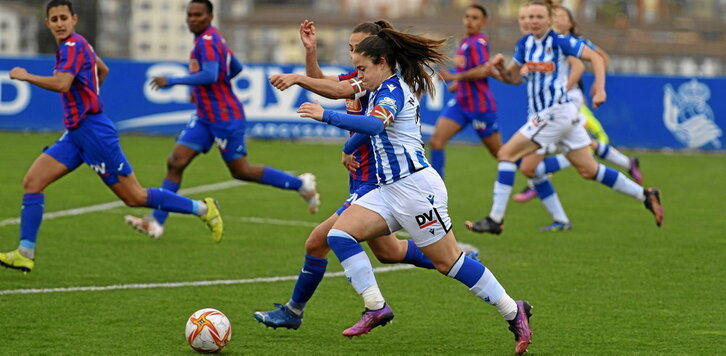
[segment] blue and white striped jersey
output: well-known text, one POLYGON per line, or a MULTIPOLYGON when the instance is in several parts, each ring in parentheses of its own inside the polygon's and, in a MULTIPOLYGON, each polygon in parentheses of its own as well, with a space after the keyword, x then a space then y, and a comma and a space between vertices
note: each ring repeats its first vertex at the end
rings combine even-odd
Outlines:
POLYGON ((379 184, 389 184, 408 176, 417 171, 430 166, 424 154, 419 113, 419 101, 411 91, 409 86, 398 76, 394 75, 382 83, 377 90, 369 93, 369 100, 366 115, 378 117, 384 121, 385 129, 379 134, 372 137, 377 167, 376 167, 379 184))
POLYGON ((517 42, 513 59, 519 66, 527 66, 529 72, 526 77, 529 102, 529 114, 535 114, 556 104, 569 101, 565 91, 569 70, 566 56, 580 57, 585 45, 582 41, 577 38, 558 34, 551 29, 545 36, 538 39, 532 34, 525 35, 517 42))

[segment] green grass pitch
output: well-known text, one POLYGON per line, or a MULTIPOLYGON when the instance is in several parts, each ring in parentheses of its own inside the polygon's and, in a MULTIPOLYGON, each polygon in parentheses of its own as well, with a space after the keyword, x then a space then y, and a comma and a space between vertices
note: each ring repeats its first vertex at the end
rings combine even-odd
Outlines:
MULTIPOLYGON (((2 294, 10 290, 243 279, 297 275, 303 261, 304 241, 314 225, 334 212, 347 196, 347 176, 340 163, 340 145, 251 140, 249 160, 297 173, 315 172, 323 202, 319 215, 310 215, 298 194, 252 183, 190 196, 194 198, 212 196, 219 200, 226 225, 225 241, 215 245, 204 226, 194 218, 172 215, 164 238, 153 241, 123 225, 123 214, 144 214, 148 211, 123 207, 44 221, 39 236, 35 271, 26 275, 10 269, 0 269, 0 354, 194 354, 184 340, 185 319, 198 308, 213 307, 222 310, 233 323, 233 339, 223 354, 469 354, 512 355, 513 339, 497 311, 470 294, 460 283, 430 270, 409 269, 377 274, 381 289, 397 315, 393 323, 354 340, 345 339, 340 332, 359 319, 362 301, 343 277, 326 278, 307 307, 303 325, 298 331, 266 329, 252 318, 253 311, 270 309, 273 302, 287 302, 294 280, 226 285, 24 294, 2 294)), ((543 234, 535 229, 551 222, 540 203, 510 203, 504 234, 497 236, 472 234, 463 228, 463 220, 482 218, 489 210, 496 163, 481 146, 450 146, 447 151, 447 182, 451 214, 458 240, 478 247, 483 261, 515 299, 528 299, 534 306, 532 355, 595 354, 705 354, 719 351, 726 340, 726 279, 726 204, 726 155, 639 153, 646 185, 661 188, 666 215, 663 228, 658 228, 642 204, 595 183, 580 179, 572 168, 553 176, 553 182, 572 221, 573 231, 543 234)), ((0 133, 0 221, 19 217, 23 175, 43 146, 52 144, 58 134, 0 133)), ((46 213, 111 202, 117 199, 85 165, 46 190, 46 213)), ((174 142, 172 137, 123 136, 122 143, 140 181, 147 186, 157 186, 164 175, 166 158, 174 142)), ((231 180, 221 160, 216 152, 198 158, 187 171, 182 187, 193 187, 231 180)), ((0 223, 0 250, 11 250, 17 245, 18 224, 0 223)), ((328 272, 343 270, 331 254, 328 272)), ((514 189, 521 189, 524 180, 520 174, 514 189)))

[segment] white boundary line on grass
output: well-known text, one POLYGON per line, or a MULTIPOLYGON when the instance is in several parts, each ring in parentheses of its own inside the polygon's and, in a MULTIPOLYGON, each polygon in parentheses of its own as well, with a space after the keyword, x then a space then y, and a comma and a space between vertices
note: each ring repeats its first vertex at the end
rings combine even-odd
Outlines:
MULTIPOLYGON (((225 280, 215 280, 180 282, 154 283, 142 283, 101 286, 86 286, 0 290, 0 295, 23 294, 34 294, 80 292, 103 291, 134 289, 169 288, 220 285, 231 285, 255 283, 268 283, 282 281, 296 280, 299 276, 291 276, 261 277, 247 279, 225 280)), ((121 201, 112 202, 53 212, 44 214, 44 220, 104 211, 123 206, 121 201)), ((236 217, 236 219, 246 222, 275 225, 316 227, 318 223, 306 221, 301 221, 255 217, 236 217)), ((231 180, 223 182, 182 189, 180 194, 193 194, 225 189, 247 184, 241 181, 231 180)), ((401 264, 393 266, 377 267, 373 269, 377 273, 383 273, 414 268, 414 265, 401 264)), ((0 227, 10 225, 19 224, 20 218, 13 218, 0 221, 0 227)), ((459 242, 459 246, 464 250, 478 250, 474 245, 459 242)), ((324 277, 337 277, 344 276, 344 272, 327 272, 324 277)), ((403 231, 396 233, 401 236, 409 236, 403 231)))
MULTIPOLYGON (((115 208, 125 206, 121 200, 112 202, 71 209, 47 213, 43 214, 43 220, 48 220, 68 216, 72 216, 95 212, 105 211, 115 208)), ((236 180, 230 180, 223 182, 192 187, 180 190, 179 193, 185 195, 221 190, 243 185, 247 183, 236 180)), ((0 220, 0 227, 12 225, 16 225, 20 223, 20 217, 0 220)))
MULTIPOLYGON (((18 289, 10 290, 0 290, 0 295, 25 294, 67 293, 68 292, 90 292, 120 290, 137 289, 169 288, 222 285, 234 285, 256 283, 269 283, 283 281, 294 281, 299 277, 295 275, 293 276, 261 277, 245 279, 227 280, 216 280, 196 281, 182 282, 125 284, 102 286, 87 286, 69 287, 47 288, 18 289)), ((377 273, 382 273, 415 268, 413 265, 394 265, 396 266, 377 267, 373 269, 377 273)), ((344 276, 344 272, 337 272, 325 273, 324 278, 344 276)))

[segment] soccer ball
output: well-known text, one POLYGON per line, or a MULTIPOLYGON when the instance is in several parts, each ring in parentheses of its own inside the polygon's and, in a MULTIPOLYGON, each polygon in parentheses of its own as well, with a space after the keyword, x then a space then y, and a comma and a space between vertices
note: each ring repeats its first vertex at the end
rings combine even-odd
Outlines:
POLYGON ((195 351, 202 353, 211 353, 220 351, 229 343, 232 334, 232 330, 230 322, 226 316, 218 310, 211 308, 205 308, 194 312, 188 319, 185 332, 188 343, 195 351))

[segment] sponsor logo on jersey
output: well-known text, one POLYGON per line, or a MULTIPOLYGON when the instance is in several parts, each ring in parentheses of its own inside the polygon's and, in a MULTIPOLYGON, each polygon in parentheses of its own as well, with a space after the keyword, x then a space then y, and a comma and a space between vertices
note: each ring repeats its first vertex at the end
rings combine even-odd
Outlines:
POLYGON ((526 64, 527 68, 530 72, 551 73, 555 71, 555 66, 554 62, 531 62, 527 61, 526 64))
POLYGON ((438 212, 435 207, 427 212, 419 215, 416 215, 415 218, 420 229, 425 229, 436 223, 440 223, 438 216, 438 212))
POLYGON ((106 173, 106 171, 105 162, 101 162, 100 164, 89 164, 89 165, 97 174, 101 175, 105 175, 106 173))
POLYGON ((226 148, 228 143, 228 140, 215 137, 214 140, 217 145, 221 151, 226 152, 226 148))

